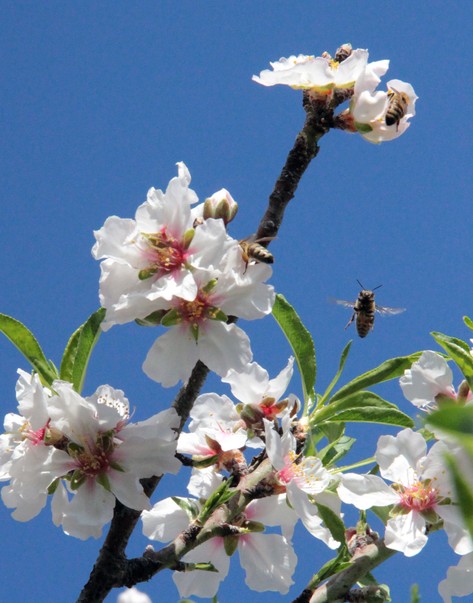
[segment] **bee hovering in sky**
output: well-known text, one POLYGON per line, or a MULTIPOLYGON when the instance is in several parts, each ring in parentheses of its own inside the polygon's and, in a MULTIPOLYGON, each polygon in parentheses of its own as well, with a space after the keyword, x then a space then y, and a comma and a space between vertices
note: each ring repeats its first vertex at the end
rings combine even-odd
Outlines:
POLYGON ((345 329, 349 327, 352 322, 356 320, 356 324, 357 332, 360 338, 364 338, 374 328, 375 311, 384 316, 399 314, 403 312, 406 308, 395 308, 379 306, 374 301, 375 298, 374 291, 383 285, 379 285, 372 290, 365 289, 358 279, 357 281, 362 288, 355 302, 351 302, 335 299, 334 302, 338 304, 354 310, 353 315, 345 327, 345 329))
POLYGON ((270 264, 274 263, 274 256, 260 243, 270 241, 274 239, 274 237, 267 237, 256 239, 253 235, 245 239, 240 240, 239 243, 242 250, 242 258, 246 265, 245 272, 251 260, 261 263, 270 264))
POLYGON ((388 97, 388 106, 385 117, 385 122, 388 127, 396 124, 396 129, 398 129, 400 121, 407 113, 409 102, 409 97, 406 93, 397 91, 397 90, 391 88, 387 95, 388 97))

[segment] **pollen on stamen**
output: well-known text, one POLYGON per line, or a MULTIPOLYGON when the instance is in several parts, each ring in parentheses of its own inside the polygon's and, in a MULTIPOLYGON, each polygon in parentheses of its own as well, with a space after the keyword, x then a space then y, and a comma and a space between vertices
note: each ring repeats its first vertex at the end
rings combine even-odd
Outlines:
POLYGON ((403 487, 399 493, 400 497, 400 503, 404 508, 420 512, 428 510, 434 507, 439 501, 439 495, 437 490, 430 484, 419 481, 409 486, 403 487))

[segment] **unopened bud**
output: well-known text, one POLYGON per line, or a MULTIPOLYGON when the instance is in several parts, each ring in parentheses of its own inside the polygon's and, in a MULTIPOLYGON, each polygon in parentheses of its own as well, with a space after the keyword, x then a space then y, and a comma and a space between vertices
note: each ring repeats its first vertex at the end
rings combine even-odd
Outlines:
POLYGON ((203 216, 204 220, 211 218, 217 219, 221 218, 226 226, 236 216, 238 209, 238 205, 230 194, 230 192, 223 188, 204 201, 203 216))

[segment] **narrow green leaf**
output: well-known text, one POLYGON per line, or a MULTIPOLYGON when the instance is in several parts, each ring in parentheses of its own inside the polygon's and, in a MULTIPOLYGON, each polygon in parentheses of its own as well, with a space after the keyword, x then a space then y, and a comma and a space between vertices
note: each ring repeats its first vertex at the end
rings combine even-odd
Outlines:
MULTIPOLYGON (((341 460, 350 450, 356 441, 356 439, 346 436, 342 436, 339 440, 330 444, 320 451, 318 455, 322 462, 324 467, 328 468, 341 460)), ((335 424, 339 426, 339 423, 335 424)))
POLYGON ((403 375, 405 370, 410 368, 413 362, 419 359, 422 352, 417 352, 408 356, 394 358, 386 361, 377 367, 352 380, 335 393, 331 400, 330 404, 337 400, 345 397, 353 393, 379 383, 399 377, 403 375))
POLYGON ((439 410, 434 412, 427 417, 425 421, 429 429, 435 427, 454 436, 473 456, 473 407, 469 406, 458 406, 453 403, 444 406, 439 410))
POLYGON ((324 505, 316 503, 316 505, 319 514, 334 539, 341 544, 345 544, 345 526, 343 522, 337 514, 328 507, 324 505))
POLYGON ((325 392, 318 402, 318 405, 322 406, 328 398, 339 379, 343 371, 353 340, 350 340, 345 347, 342 352, 338 370, 325 392))
POLYGON ((446 456, 446 461, 451 473, 453 480, 454 488, 456 492, 456 499, 458 502, 462 516, 471 538, 473 539, 473 515, 472 511, 473 507, 473 492, 468 482, 464 478, 464 473, 455 458, 450 454, 446 456))
POLYGON ((311 418, 311 423, 316 425, 321 422, 370 422, 393 425, 404 427, 412 427, 414 424, 413 420, 407 415, 399 410, 397 406, 387 401, 370 391, 360 391, 329 404, 328 403, 325 407, 314 412, 311 418))
POLYGON ((303 324, 300 318, 294 309, 282 295, 278 294, 272 312, 274 317, 287 339, 294 353, 301 377, 305 408, 307 408, 310 401, 313 401, 315 397, 314 389, 316 377, 316 359, 314 342, 309 332, 303 324))
POLYGON ((227 480, 221 483, 216 489, 209 497, 204 504, 199 515, 199 519, 203 524, 211 514, 219 505, 224 504, 231 498, 235 495, 235 491, 230 489, 230 481, 227 480))
POLYGON ((473 331, 473 320, 467 316, 465 316, 464 315, 463 320, 465 324, 469 329, 473 331))
POLYGON ((54 367, 46 358, 37 340, 28 328, 19 321, 7 315, 0 314, 0 330, 17 348, 31 365, 38 374, 44 383, 50 385, 58 376, 54 369, 54 367))
POLYGON ((75 390, 80 393, 82 389, 90 356, 96 344, 101 333, 100 325, 105 316, 105 309, 101 308, 91 315, 84 324, 79 327, 72 335, 65 349, 61 363, 60 372, 61 379, 71 382, 75 390))
POLYGON ((467 343, 459 339, 436 332, 432 332, 431 334, 437 343, 444 348, 452 359, 460 369, 468 383, 471 389, 473 389, 473 357, 470 352, 470 348, 467 343))
POLYGON ((418 584, 413 584, 411 587, 410 596, 411 594, 411 599, 410 603, 420 603, 421 601, 420 593, 418 584))
POLYGON ((351 562, 346 560, 347 554, 346 547, 344 547, 338 554, 336 558, 325 563, 317 573, 313 575, 308 586, 309 591, 314 591, 319 584, 337 573, 342 571, 351 565, 351 562))

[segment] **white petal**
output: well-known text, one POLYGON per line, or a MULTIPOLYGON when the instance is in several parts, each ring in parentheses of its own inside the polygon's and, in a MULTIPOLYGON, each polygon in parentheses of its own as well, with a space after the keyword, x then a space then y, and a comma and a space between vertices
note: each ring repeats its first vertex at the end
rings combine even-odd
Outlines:
POLYGON ((420 514, 411 511, 407 514, 397 516, 388 520, 385 535, 385 543, 387 547, 401 552, 408 557, 416 555, 420 552, 427 542, 427 537, 425 534, 425 521, 420 514))
POLYGON ((246 575, 245 583, 253 590, 260 592, 268 590, 286 594, 293 583, 292 577, 297 563, 297 557, 290 543, 282 536, 275 534, 266 534, 254 533, 250 535, 240 537, 238 545, 241 566, 245 569, 246 575))
POLYGON ((167 498, 155 504, 150 511, 143 511, 141 517, 143 524, 143 534, 150 539, 162 542, 168 542, 172 540, 189 525, 189 518, 186 512, 178 506, 172 498, 167 498))
POLYGON ((395 436, 382 436, 379 438, 375 457, 380 467, 381 475, 386 479, 405 485, 411 485, 412 481, 416 478, 416 471, 418 463, 426 453, 427 447, 426 443, 422 435, 408 428, 401 431, 395 436))
POLYGON ((373 475, 361 475, 353 473, 343 474, 337 491, 342 501, 353 505, 359 509, 365 510, 374 506, 386 506, 399 503, 399 497, 379 476, 373 475))
POLYGON ((228 324, 218 321, 208 321, 205 326, 205 330, 199 336, 198 347, 199 357, 204 364, 220 376, 225 376, 230 368, 241 369, 252 360, 252 354, 250 346, 250 341, 245 332, 234 324, 228 324))
POLYGON ((184 572, 173 572, 173 579, 179 591, 181 597, 197 596, 204 598, 211 598, 216 595, 220 583, 228 574, 230 559, 225 552, 222 538, 217 537, 211 539, 189 552, 183 557, 183 561, 190 562, 210 562, 219 571, 215 572, 200 571, 184 572))
POLYGON ((438 589, 444 603, 452 603, 452 596, 459 597, 463 597, 473 593, 473 554, 469 554, 462 557, 460 561, 456 567, 451 567, 448 569, 446 579, 440 582, 438 589))

